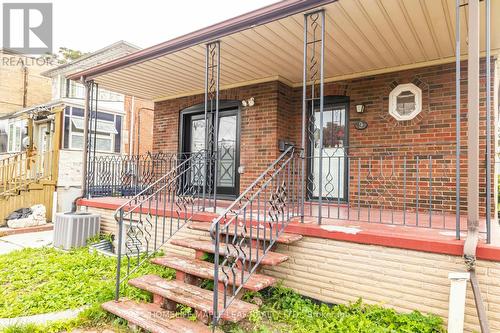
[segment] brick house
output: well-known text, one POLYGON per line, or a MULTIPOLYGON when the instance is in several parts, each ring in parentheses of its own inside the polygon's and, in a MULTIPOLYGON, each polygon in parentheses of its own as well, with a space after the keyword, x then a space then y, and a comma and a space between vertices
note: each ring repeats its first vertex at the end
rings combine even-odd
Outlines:
MULTIPOLYGON (((491 13, 492 33, 500 21, 498 4, 493 1, 491 11, 484 8, 489 2, 469 1, 467 9, 451 0, 414 2, 302 1, 286 0, 75 74, 72 78, 84 77, 91 86, 111 87, 123 93, 154 100, 153 150, 158 154, 152 168, 143 168, 134 196, 94 197, 90 191, 104 184, 92 182, 79 206, 102 214, 104 231, 118 236, 117 250, 129 263, 133 254, 165 249, 166 256, 152 262, 177 269, 177 282, 167 282, 153 277, 135 278, 129 284, 155 293, 155 304, 136 304, 119 298, 121 284, 129 272, 118 271, 116 301, 104 304, 104 308, 140 326, 138 318, 150 310, 182 303, 209 314, 215 325, 220 319, 238 321, 253 308, 236 298, 241 289, 257 290, 278 280, 306 295, 333 304, 362 298, 368 302, 382 302, 403 311, 415 309, 448 317, 449 272, 464 270, 464 239, 474 239, 472 225, 478 223, 479 240, 475 254, 478 276, 491 327, 500 328, 494 309, 500 304, 494 281, 496 272, 500 270, 496 187, 497 183, 496 156, 500 70, 497 59, 500 43, 498 34, 488 34, 490 43, 478 43, 486 38, 485 29, 479 31, 479 7, 483 23, 486 12, 491 13), (200 290, 197 277, 218 281, 218 294, 200 290), (213 264, 201 261, 202 253, 220 253, 213 264), (198 292, 206 296, 206 303, 192 301, 198 292)), ((464 329, 470 333, 480 327, 471 292, 468 287, 464 329)), ((122 174, 134 166, 127 165, 112 170, 122 174)), ((169 325, 156 322, 155 330, 169 325)), ((95 180, 95 174, 89 169, 87 177, 95 180)))
MULTIPOLYGON (((11 157, 0 165, 0 173, 5 176, 8 168, 33 160, 35 165, 23 187, 29 189, 25 191, 7 186, 0 191, 1 208, 0 213, 1 225, 6 216, 16 209, 42 203, 47 208, 47 219, 51 220, 53 211, 66 212, 71 210, 73 201, 81 194, 82 183, 83 135, 84 86, 79 82, 71 81, 67 79, 70 74, 122 56, 137 51, 138 48, 122 40, 101 49, 83 56, 71 62, 57 66, 44 67, 44 71, 37 74, 44 80, 39 84, 33 80, 29 80, 30 91, 37 90, 40 95, 48 88, 50 95, 44 99, 30 97, 29 103, 39 102, 22 106, 4 116, 5 122, 11 126, 15 125, 23 131, 22 136, 12 131, 7 134, 11 157), (25 138, 29 139, 29 146, 25 146, 20 142, 25 138), (42 187, 36 187, 34 183, 43 183, 42 187)), ((153 106, 151 101, 114 92, 108 89, 98 89, 97 109, 98 113, 96 144, 97 149, 96 154, 109 159, 126 159, 125 155, 136 153, 144 155, 152 150, 151 139, 152 121, 144 116, 153 106), (142 131, 138 131, 137 117, 142 117, 142 131), (139 132, 142 136, 139 151, 136 139, 139 132)), ((13 80, 10 89, 17 87, 13 80)))
POLYGON ((23 135, 23 128, 17 123, 10 122, 5 117, 14 112, 26 107, 43 103, 50 101, 51 97, 51 83, 49 79, 40 74, 53 66, 48 60, 34 58, 21 55, 0 48, 0 159, 7 156, 16 151, 17 147, 20 146, 23 135), (16 134, 11 136, 9 141, 9 130, 16 134))
POLYGON ((54 66, 48 61, 17 54, 7 50, 0 49, 0 85, 1 89, 0 102, 0 116, 8 114, 30 105, 40 104, 49 101, 51 97, 51 83, 49 79, 40 74, 54 66))

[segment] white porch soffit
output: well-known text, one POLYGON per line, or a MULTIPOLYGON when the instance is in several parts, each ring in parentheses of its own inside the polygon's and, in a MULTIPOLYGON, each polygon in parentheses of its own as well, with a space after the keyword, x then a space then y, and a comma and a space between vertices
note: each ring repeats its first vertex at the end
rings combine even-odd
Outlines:
MULTIPOLYGON (((455 0, 341 0, 322 6, 326 11, 325 67, 326 82, 454 61, 455 45, 455 0)), ((221 45, 221 89, 279 79, 292 86, 302 85, 303 47, 303 12, 219 38, 221 45)), ((204 92, 205 48, 204 43, 167 54, 160 55, 155 58, 117 68, 92 77, 101 87, 122 93, 156 101, 204 92)), ((500 1, 492 0, 491 5, 491 42, 493 55, 500 48, 500 1)), ((461 50, 466 53, 467 19, 467 5, 461 8, 461 50)), ((481 29, 481 49, 484 50, 484 23, 481 29)), ((482 17, 484 18, 484 0, 481 4, 482 17)))

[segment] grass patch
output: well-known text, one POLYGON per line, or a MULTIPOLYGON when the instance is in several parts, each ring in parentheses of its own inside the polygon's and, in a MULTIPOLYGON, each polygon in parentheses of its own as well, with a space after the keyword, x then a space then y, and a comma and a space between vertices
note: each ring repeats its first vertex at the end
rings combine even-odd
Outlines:
MULTIPOLYGON (((37 249, 25 249, 0 256, 0 289, 2 293, 0 300, 0 318, 10 318, 73 309, 86 305, 100 304, 113 298, 116 272, 116 259, 95 253, 89 253, 88 248, 81 248, 66 252, 50 248, 41 248, 37 249)), ((174 277, 174 271, 169 269, 152 264, 147 261, 131 276, 131 278, 147 274, 156 274, 166 278, 174 277)), ((133 299, 149 300, 151 295, 138 289, 127 287, 122 295, 133 299)))

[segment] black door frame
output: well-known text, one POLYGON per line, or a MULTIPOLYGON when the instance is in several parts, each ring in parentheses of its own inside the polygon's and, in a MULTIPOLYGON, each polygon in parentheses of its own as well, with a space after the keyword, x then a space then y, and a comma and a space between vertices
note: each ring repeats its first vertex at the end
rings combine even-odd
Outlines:
MULTIPOLYGON (((240 188, 240 176, 239 172, 240 162, 240 149, 241 127, 241 102, 237 100, 219 100, 219 117, 229 115, 236 115, 237 119, 236 130, 236 140, 235 163, 235 184, 232 191, 228 191, 224 188, 217 188, 217 199, 233 199, 239 196, 240 188)), ((193 116, 204 115, 205 109, 205 103, 201 103, 181 110, 179 117, 179 136, 178 143, 179 141, 178 152, 182 153, 190 152, 191 135, 189 127, 193 116)))
MULTIPOLYGON (((344 151, 345 155, 348 156, 349 146, 349 123, 350 97, 343 95, 332 95, 330 96, 324 96, 324 108, 337 105, 344 105, 346 110, 345 119, 345 131, 344 138, 345 136, 344 151)), ((306 167, 307 171, 307 182, 306 186, 309 187, 312 183, 314 181, 312 175, 313 151, 313 143, 308 138, 307 147, 310 158, 308 158, 308 162, 306 167)), ((349 163, 348 158, 345 158, 344 165, 344 197, 339 200, 343 203, 349 201, 349 163)), ((306 199, 315 201, 319 199, 319 197, 312 194, 307 193, 306 199)), ((311 127, 308 128, 309 131, 314 131, 314 124, 307 124, 311 127)), ((313 111, 309 103, 308 112, 309 117, 313 111)), ((319 100, 316 100, 314 105, 319 109, 319 100)), ((322 198, 328 200, 328 198, 324 197, 322 198)), ((337 201, 337 198, 333 199, 337 201)))

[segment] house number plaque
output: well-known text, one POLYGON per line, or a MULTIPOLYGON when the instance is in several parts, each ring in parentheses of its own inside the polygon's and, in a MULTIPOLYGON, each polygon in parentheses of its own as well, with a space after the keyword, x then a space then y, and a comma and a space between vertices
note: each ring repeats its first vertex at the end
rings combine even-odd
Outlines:
POLYGON ((360 120, 359 121, 355 121, 354 123, 354 127, 358 130, 363 130, 367 128, 368 126, 367 122, 360 120))

